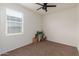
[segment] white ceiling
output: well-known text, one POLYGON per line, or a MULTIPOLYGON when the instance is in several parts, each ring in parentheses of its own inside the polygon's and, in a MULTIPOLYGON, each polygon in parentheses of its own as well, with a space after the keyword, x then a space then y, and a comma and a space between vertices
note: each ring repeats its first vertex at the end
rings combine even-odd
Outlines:
POLYGON ((41 6, 34 3, 20 3, 21 5, 32 10, 32 11, 36 12, 41 15, 44 15, 48 13, 54 12, 68 8, 73 7, 74 7, 78 4, 72 3, 48 3, 49 5, 53 5, 53 4, 57 6, 55 7, 50 7, 52 8, 48 7, 48 12, 45 12, 45 11, 41 9, 37 11, 36 9, 40 8, 41 6))

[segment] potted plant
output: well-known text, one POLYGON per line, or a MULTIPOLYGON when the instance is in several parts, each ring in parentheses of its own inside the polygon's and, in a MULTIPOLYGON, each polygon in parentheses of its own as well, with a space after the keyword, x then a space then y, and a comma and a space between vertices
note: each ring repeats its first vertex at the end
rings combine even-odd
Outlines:
POLYGON ((43 31, 37 31, 36 35, 35 33, 36 39, 37 37, 39 42, 40 41, 42 40, 44 35, 43 31))

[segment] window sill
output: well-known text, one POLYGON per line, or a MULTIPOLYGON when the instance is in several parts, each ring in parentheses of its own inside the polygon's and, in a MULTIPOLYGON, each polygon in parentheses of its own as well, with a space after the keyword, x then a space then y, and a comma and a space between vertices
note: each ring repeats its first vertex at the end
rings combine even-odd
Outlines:
POLYGON ((10 36, 19 35, 25 34, 22 32, 21 33, 17 33, 11 34, 6 34, 6 36, 10 36))

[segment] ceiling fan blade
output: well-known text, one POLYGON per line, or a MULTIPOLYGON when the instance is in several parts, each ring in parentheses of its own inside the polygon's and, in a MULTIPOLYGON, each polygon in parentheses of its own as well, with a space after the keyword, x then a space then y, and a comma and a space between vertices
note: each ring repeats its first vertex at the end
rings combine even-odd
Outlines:
POLYGON ((42 6, 43 6, 43 5, 39 3, 35 3, 42 6))
POLYGON ((47 7, 56 7, 56 5, 47 5, 47 7))
POLYGON ((42 8, 41 6, 40 8, 36 9, 38 10, 42 8))

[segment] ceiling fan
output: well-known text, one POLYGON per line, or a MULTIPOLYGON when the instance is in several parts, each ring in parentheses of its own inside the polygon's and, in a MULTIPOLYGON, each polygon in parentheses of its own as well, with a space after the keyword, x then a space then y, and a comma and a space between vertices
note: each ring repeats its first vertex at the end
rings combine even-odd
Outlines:
POLYGON ((39 3, 35 3, 37 4, 41 6, 41 7, 36 10, 38 10, 42 9, 46 11, 47 13, 47 7, 56 7, 56 5, 46 5, 49 3, 42 3, 44 4, 39 3))

